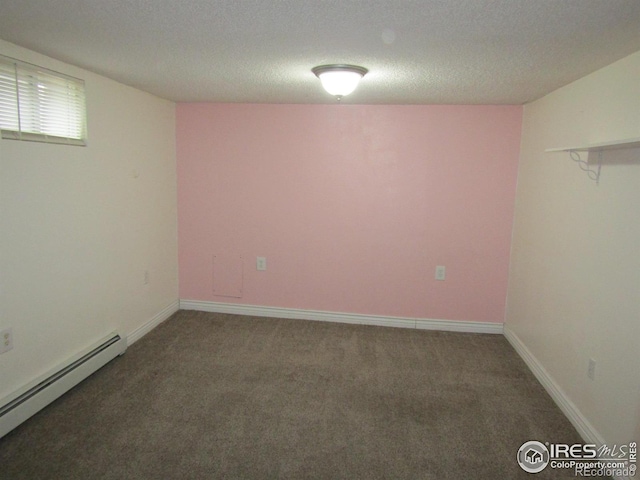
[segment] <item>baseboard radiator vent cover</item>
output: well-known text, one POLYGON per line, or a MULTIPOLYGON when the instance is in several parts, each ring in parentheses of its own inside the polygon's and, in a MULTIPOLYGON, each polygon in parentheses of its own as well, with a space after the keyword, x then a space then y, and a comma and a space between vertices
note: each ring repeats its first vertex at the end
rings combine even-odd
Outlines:
POLYGON ((127 346, 126 340, 116 333, 114 333, 106 337, 48 373, 2 401, 0 409, 0 438, 5 435, 32 416, 112 360, 125 352, 127 346))

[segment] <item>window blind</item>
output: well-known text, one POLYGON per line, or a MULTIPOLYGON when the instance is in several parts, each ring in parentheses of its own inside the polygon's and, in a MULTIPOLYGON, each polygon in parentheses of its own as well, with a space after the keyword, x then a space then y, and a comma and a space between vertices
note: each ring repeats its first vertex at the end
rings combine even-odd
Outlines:
POLYGON ((3 138, 80 145, 86 145, 86 106, 84 81, 60 73, 5 57, 0 56, 0 128, 3 138))

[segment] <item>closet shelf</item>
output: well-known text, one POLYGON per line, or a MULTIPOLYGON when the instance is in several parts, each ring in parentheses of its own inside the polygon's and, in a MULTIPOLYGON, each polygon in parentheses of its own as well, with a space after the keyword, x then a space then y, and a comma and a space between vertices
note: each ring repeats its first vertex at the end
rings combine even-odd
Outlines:
POLYGON ((601 170, 603 152, 605 151, 629 148, 640 148, 640 137, 635 138, 597 143, 574 147, 552 148, 544 150, 548 153, 555 152, 568 152, 570 156, 588 176, 598 184, 601 170), (590 161, 591 152, 597 153, 597 161, 590 161), (586 160, 583 160, 580 156, 580 152, 587 152, 586 160), (593 164, 597 165, 595 169, 591 168, 593 164))

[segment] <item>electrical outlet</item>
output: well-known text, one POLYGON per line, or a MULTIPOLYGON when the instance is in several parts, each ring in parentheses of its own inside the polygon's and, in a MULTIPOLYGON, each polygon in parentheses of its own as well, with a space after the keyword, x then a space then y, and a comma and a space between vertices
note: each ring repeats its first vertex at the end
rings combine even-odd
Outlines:
POLYGON ((446 270, 445 266, 436 266, 435 273, 435 279, 440 281, 444 281, 446 276, 446 270))
POLYGON ((591 380, 595 380, 595 376, 596 362, 595 360, 590 358, 588 364, 587 377, 591 380))
POLYGON ((260 271, 266 271, 267 269, 267 262, 266 257, 257 257, 256 265, 256 269, 260 271))
POLYGON ((149 270, 145 270, 144 275, 144 280, 143 280, 145 285, 149 284, 150 280, 149 270))
POLYGON ((12 349, 13 349, 13 341, 12 328, 8 328, 0 331, 0 354, 4 353, 12 349))

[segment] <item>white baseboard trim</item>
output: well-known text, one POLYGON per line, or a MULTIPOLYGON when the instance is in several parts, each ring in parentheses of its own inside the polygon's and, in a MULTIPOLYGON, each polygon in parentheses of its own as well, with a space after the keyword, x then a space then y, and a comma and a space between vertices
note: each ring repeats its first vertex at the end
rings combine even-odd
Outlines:
POLYGON ((180 309, 254 316, 278 318, 285 318, 355 324, 421 329, 475 333, 503 334, 503 323, 480 322, 396 317, 310 310, 260 306, 180 299, 180 309))
POLYGON ((140 339, 180 309, 180 301, 176 300, 156 314, 151 319, 128 335, 127 336, 127 345, 131 345, 140 339))
MULTIPOLYGON (((529 368, 565 415, 573 425, 586 443, 592 443, 597 445, 601 445, 605 443, 603 438, 580 411, 537 359, 530 351, 514 332, 505 325, 504 328, 504 335, 529 368)), ((545 439, 543 440, 553 441, 553 439, 545 439)))

